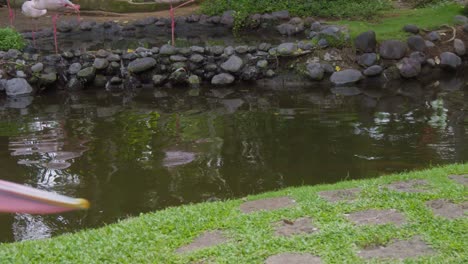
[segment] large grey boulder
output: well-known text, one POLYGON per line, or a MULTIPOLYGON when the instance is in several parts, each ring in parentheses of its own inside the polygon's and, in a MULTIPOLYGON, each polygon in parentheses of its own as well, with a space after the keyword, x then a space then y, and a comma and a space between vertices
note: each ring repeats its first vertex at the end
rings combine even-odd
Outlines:
POLYGON ((232 55, 227 61, 221 64, 221 68, 226 71, 235 73, 239 71, 240 71, 244 64, 242 59, 239 57, 235 55, 232 55))
POLYGON ((455 54, 451 52, 445 52, 440 55, 441 62, 440 65, 444 68, 451 70, 454 70, 461 66, 462 62, 461 58, 455 54))
POLYGON ((465 45, 463 41, 459 39, 455 39, 454 42, 454 47, 455 53, 459 56, 464 56, 466 53, 466 49, 465 45))
POLYGON ((408 48, 407 44, 397 40, 387 40, 382 43, 380 47, 380 54, 382 58, 387 59, 398 60, 404 57, 406 53, 408 48))
POLYGON ((415 77, 419 75, 421 71, 421 63, 418 61, 414 59, 410 58, 404 58, 401 62, 397 64, 397 69, 398 67, 401 76, 405 78, 411 78, 415 77))
POLYGON ((457 24, 463 25, 468 23, 468 18, 466 16, 460 15, 458 15, 454 17, 454 23, 457 24))
POLYGON ((8 80, 5 85, 5 91, 8 96, 15 96, 31 94, 33 90, 31 86, 25 79, 21 78, 14 78, 9 80, 8 80))
POLYGON ((87 82, 91 81, 94 79, 96 70, 95 69, 94 67, 87 67, 83 69, 82 69, 77 73, 77 77, 86 81, 87 82))
POLYGON ((353 69, 347 69, 349 70, 345 70, 333 73, 330 79, 333 84, 337 85, 341 85, 355 83, 363 79, 363 76, 361 72, 357 70, 353 69))
POLYGON ((403 31, 414 34, 418 34, 419 32, 420 31, 418 26, 409 24, 403 27, 403 31))
POLYGON ((355 38, 354 42, 356 49, 362 52, 369 53, 374 52, 376 48, 377 43, 376 39, 376 35, 374 31, 368 31, 363 33, 362 33, 355 38))
POLYGON ((310 63, 306 65, 308 75, 312 80, 317 81, 319 81, 323 79, 324 77, 325 71, 321 64, 319 63, 310 63))
POLYGON ((277 52, 280 54, 278 55, 287 56, 293 55, 296 51, 297 53, 298 47, 296 43, 282 43, 277 48, 277 52))
POLYGON ((155 59, 151 57, 145 57, 147 58, 142 58, 134 60, 135 61, 130 62, 127 68, 129 72, 136 73, 140 73, 145 71, 151 69, 156 66, 156 62, 157 63, 155 59))
POLYGON ((231 74, 227 73, 223 73, 213 76, 212 81, 211 79, 211 84, 216 85, 226 85, 231 84, 233 83, 235 79, 231 74))
POLYGON ((437 41, 439 41, 441 38, 440 34, 437 31, 433 31, 429 33, 428 33, 426 37, 428 37, 426 38, 432 42, 437 41))
POLYGON ((419 51, 423 52, 427 48, 426 45, 425 41, 421 36, 417 35, 413 36, 410 36, 407 40, 408 45, 410 49, 415 51, 419 51))

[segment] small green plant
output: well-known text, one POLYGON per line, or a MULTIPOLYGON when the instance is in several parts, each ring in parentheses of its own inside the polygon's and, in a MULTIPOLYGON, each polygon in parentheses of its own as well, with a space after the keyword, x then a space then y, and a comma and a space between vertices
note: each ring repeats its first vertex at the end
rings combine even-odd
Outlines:
POLYGON ((0 50, 6 51, 10 49, 16 49, 20 50, 24 48, 26 45, 26 43, 22 35, 15 30, 11 28, 7 27, 8 28, 0 28, 0 50))

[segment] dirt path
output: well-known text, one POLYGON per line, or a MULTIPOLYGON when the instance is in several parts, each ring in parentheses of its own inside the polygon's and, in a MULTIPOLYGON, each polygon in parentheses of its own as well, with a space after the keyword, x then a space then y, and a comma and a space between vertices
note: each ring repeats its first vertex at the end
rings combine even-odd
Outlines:
MULTIPOLYGON (((94 21, 98 22, 111 21, 117 21, 121 22, 128 21, 132 21, 151 16, 160 17, 169 17, 169 12, 167 11, 136 13, 124 13, 126 14, 104 12, 100 11, 83 11, 81 14, 81 19, 85 21, 94 21)), ((32 29, 33 25, 31 20, 22 15, 20 9, 16 9, 16 18, 13 26, 19 31, 28 31, 32 29)), ((175 16, 184 16, 192 14, 199 10, 199 6, 195 5, 178 9, 175 16)), ((4 27, 9 26, 8 11, 7 7, 0 7, 0 27, 4 27)), ((46 15, 45 17, 38 19, 38 28, 43 28, 52 27, 51 16, 46 15)), ((65 15, 63 19, 76 19, 76 15, 65 15)))

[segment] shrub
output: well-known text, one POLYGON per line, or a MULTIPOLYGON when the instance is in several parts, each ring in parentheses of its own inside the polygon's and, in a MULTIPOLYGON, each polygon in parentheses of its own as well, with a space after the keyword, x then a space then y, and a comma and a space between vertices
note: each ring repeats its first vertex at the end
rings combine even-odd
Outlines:
POLYGON ((16 49, 20 50, 24 48, 26 45, 26 43, 22 35, 15 30, 11 28, 7 27, 8 28, 0 28, 0 50, 6 51, 10 49, 16 49))

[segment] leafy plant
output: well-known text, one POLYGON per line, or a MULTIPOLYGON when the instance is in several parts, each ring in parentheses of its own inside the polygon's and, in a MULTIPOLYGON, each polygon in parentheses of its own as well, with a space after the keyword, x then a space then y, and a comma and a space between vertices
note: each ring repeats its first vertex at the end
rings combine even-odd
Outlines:
POLYGON ((10 49, 16 49, 20 50, 24 48, 26 45, 26 43, 22 35, 15 30, 11 28, 7 27, 8 28, 0 28, 0 50, 6 51, 10 49))

